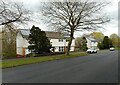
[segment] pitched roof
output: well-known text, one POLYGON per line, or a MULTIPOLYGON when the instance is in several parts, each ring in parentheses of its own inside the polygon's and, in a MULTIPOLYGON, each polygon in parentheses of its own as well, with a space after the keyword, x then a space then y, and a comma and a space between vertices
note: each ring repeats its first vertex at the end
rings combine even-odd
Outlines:
MULTIPOLYGON (((57 32, 45 31, 47 37, 50 38, 57 39, 61 39, 65 38, 63 33, 57 32)), ((22 34, 23 38, 28 38, 28 37, 30 33, 30 29, 19 29, 20 33, 22 34)))
POLYGON ((29 34, 30 34, 30 30, 28 29, 19 29, 19 30, 21 33, 23 38, 28 38, 29 34))
POLYGON ((64 35, 63 34, 59 32, 55 32, 45 31, 46 35, 48 38, 59 39, 63 39, 64 37, 64 35))
POLYGON ((94 38, 94 37, 90 35, 85 34, 82 36, 93 42, 99 42, 95 39, 94 38))

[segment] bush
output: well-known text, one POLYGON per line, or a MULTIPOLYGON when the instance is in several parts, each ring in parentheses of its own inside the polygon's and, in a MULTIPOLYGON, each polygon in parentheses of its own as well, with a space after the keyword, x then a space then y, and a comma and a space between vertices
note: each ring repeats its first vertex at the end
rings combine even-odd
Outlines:
POLYGON ((99 50, 104 49, 104 44, 102 43, 98 43, 98 48, 101 49, 99 50))
POLYGON ((9 53, 5 52, 7 53, 2 53, 2 59, 11 59, 16 58, 16 54, 14 53, 9 53))
POLYGON ((36 55, 32 53, 31 53, 29 54, 27 54, 26 57, 32 57, 36 55))

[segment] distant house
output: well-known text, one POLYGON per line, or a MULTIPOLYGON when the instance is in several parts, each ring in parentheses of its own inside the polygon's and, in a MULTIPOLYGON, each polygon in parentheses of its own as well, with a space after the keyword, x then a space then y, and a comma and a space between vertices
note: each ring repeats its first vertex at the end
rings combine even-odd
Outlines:
POLYGON ((87 46, 89 50, 89 48, 93 48, 97 49, 98 47, 97 48, 98 42, 95 38, 94 40, 94 37, 90 35, 84 35, 86 34, 82 35, 85 37, 87 41, 87 46))
POLYGON ((97 49, 98 41, 93 38, 89 37, 86 37, 87 43, 87 47, 89 48, 93 48, 97 49))
MULTIPOLYGON (((46 35, 50 41, 50 44, 51 42, 53 49, 54 47, 54 52, 66 52, 66 48, 68 44, 68 36, 66 36, 66 34, 58 32, 54 32, 46 31, 46 33, 45 31, 46 35)), ((28 42, 28 37, 30 33, 30 30, 28 29, 19 29, 19 31, 17 35, 16 43, 17 49, 17 55, 21 55, 24 56, 29 53, 31 52, 28 50, 29 43, 28 42)), ((70 51, 74 51, 75 47, 75 39, 73 39, 71 46, 71 47, 70 51)), ((52 49, 51 51, 53 51, 52 49)))

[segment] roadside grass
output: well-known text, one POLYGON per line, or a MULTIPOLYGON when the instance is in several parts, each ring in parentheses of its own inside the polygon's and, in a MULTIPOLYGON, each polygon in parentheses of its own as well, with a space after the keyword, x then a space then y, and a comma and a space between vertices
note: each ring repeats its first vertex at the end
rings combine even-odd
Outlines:
POLYGON ((75 53, 70 53, 70 55, 68 56, 64 54, 59 55, 47 56, 37 57, 25 58, 27 59, 24 58, 20 59, 10 60, 2 61, 2 63, 0 63, 0 67, 3 68, 9 68, 18 66, 31 64, 43 62, 49 61, 62 59, 67 58, 71 58, 83 56, 89 55, 87 53, 83 52, 77 52, 75 53), (2 64, 2 65, 1 66, 1 64, 2 64))
POLYGON ((120 50, 120 47, 115 47, 115 50, 120 50))

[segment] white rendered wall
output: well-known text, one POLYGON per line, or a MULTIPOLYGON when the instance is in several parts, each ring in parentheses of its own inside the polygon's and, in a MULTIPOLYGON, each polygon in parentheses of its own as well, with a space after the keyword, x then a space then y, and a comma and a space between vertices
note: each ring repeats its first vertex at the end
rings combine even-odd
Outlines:
MULTIPOLYGON (((20 33, 18 33, 16 41, 17 49, 17 54, 23 55, 23 48, 27 48, 28 47, 29 45, 28 41, 24 38, 22 36, 20 33)), ((59 47, 66 47, 68 44, 68 42, 66 42, 66 39, 63 39, 63 42, 59 42, 59 39, 50 39, 50 41, 53 47, 55 47, 55 52, 59 52, 59 47)), ((75 47, 75 39, 73 39, 72 42, 70 51, 74 51, 75 47)), ((29 53, 28 48, 26 51, 26 55, 27 54, 29 53)))
POLYGON ((23 55, 23 48, 27 48, 29 44, 27 40, 25 38, 24 39, 20 33, 18 33, 16 41, 17 53, 17 54, 22 55, 23 55))

